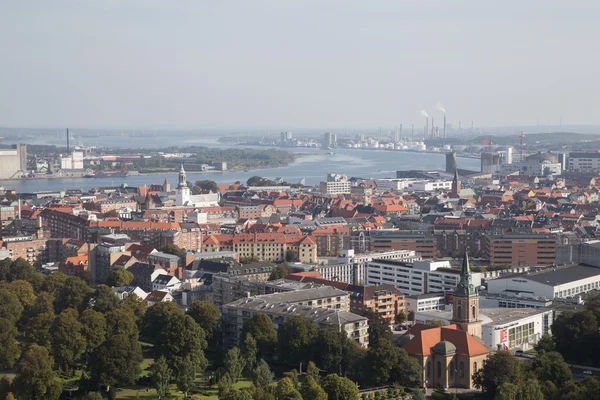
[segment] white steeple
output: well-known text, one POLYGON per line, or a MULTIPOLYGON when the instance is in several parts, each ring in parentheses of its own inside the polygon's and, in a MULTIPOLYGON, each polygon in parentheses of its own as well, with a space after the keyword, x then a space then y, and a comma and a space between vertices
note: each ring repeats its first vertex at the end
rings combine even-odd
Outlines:
POLYGON ((187 205, 190 201, 191 197, 191 193, 190 189, 187 184, 186 174, 182 164, 179 172, 178 185, 176 195, 176 206, 182 206, 187 205))

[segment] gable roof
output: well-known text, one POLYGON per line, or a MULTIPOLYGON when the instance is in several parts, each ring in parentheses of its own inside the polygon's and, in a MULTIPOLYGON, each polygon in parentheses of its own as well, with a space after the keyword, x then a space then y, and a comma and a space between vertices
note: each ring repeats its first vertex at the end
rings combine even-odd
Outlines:
POLYGON ((433 346, 442 341, 447 341, 453 344, 456 348, 456 353, 460 355, 471 356, 481 355, 490 353, 490 350, 486 347, 473 336, 467 332, 459 329, 456 325, 449 325, 440 328, 418 323, 405 333, 405 335, 415 335, 402 348, 410 355, 426 356, 431 354, 433 346))

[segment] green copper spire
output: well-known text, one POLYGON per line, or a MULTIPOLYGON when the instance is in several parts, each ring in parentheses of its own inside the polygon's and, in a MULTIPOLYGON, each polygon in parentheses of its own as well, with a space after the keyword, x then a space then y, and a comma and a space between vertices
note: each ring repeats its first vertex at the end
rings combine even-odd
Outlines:
POLYGON ((463 262, 460 274, 460 280, 458 284, 454 293, 455 296, 468 297, 477 295, 477 291, 475 287, 472 282, 472 278, 471 271, 469 263, 468 253, 469 252, 465 251, 463 262))

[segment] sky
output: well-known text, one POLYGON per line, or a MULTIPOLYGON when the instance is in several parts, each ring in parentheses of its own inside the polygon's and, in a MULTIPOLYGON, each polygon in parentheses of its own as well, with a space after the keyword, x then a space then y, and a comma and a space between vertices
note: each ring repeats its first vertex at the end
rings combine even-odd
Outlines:
POLYGON ((480 126, 557 124, 600 125, 597 96, 600 90, 599 68, 600 4, 597 0, 509 0, 500 2, 456 0, 376 0, 238 0, 165 0, 37 1, 0 1, 0 127, 155 128, 313 129, 424 125, 423 109, 441 123, 442 113, 435 108, 439 101, 447 108, 448 123, 480 126))

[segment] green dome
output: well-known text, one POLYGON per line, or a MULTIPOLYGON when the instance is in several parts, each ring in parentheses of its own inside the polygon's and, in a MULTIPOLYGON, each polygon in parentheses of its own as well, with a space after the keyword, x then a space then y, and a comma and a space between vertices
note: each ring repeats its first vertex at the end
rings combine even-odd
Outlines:
POLYGON ((405 345, 407 343, 413 338, 414 338, 414 335, 410 334, 407 333, 399 338, 397 342, 396 341, 397 346, 401 347, 405 345))
POLYGON ((456 347, 450 342, 446 341, 442 341, 438 343, 431 349, 435 352, 435 353, 443 355, 452 355, 456 353, 456 347))

